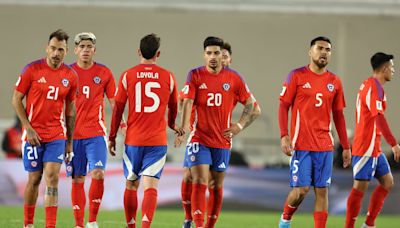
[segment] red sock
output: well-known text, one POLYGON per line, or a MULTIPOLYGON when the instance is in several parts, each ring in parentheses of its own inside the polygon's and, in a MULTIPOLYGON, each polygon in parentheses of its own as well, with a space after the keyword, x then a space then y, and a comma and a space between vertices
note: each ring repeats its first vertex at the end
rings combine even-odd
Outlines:
POLYGON ((293 215, 296 211, 298 207, 290 206, 287 202, 286 200, 285 204, 284 209, 282 216, 282 219, 290 221, 291 220, 293 215))
POLYGON ((188 182, 189 183, 182 181, 181 186, 181 190, 182 204, 185 214, 185 220, 192 220, 191 207, 191 200, 192 188, 192 184, 188 182))
POLYGON ((89 202, 90 200, 89 207, 89 222, 95 222, 97 219, 97 217, 99 209, 103 195, 104 189, 104 179, 99 180, 95 179, 92 178, 92 179, 89 192, 89 202))
POLYGON ((54 228, 56 227, 57 211, 57 206, 49 206, 45 207, 45 214, 46 222, 45 220, 46 226, 44 227, 49 228, 54 228))
POLYGON ((135 190, 131 190, 125 189, 124 196, 124 205, 126 222, 128 226, 128 228, 136 228, 136 215, 138 202, 137 201, 137 191, 135 190))
POLYGON ((353 188, 348 198, 347 203, 346 219, 345 228, 354 228, 354 225, 360 210, 364 193, 353 188))
POLYGON ((197 228, 202 228, 204 224, 204 214, 206 207, 206 193, 207 185, 201 184, 193 184, 192 187, 192 193, 191 197, 192 207, 192 213, 194 221, 195 224, 197 228))
POLYGON ((317 211, 319 212, 314 212, 314 228, 325 228, 326 226, 327 221, 328 213, 327 211, 317 211))
POLYGON ((149 188, 144 191, 144 196, 142 204, 142 228, 149 228, 153 219, 157 205, 157 189, 153 188, 149 188))
POLYGON ((86 200, 84 188, 84 183, 72 183, 71 197, 73 209, 73 212, 75 220, 75 226, 85 227, 84 226, 84 216, 86 200))
POLYGON ((215 225, 222 207, 223 197, 223 188, 217 188, 213 189, 209 188, 209 193, 210 193, 208 202, 207 211, 207 220, 206 227, 209 228, 213 228, 215 225))
POLYGON ((28 225, 29 224, 34 224, 35 205, 29 205, 25 204, 24 207, 24 226, 28 225))
POLYGON ((381 210, 383 206, 384 202, 385 199, 388 194, 388 190, 387 190, 380 185, 373 191, 370 201, 369 207, 366 219, 366 225, 370 226, 374 226, 376 217, 377 217, 381 210))

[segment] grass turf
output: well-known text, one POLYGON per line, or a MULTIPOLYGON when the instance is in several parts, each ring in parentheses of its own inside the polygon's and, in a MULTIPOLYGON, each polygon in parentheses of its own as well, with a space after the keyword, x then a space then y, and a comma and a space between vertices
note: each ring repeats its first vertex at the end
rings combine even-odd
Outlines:
MULTIPOLYGON (((221 228, 276 228, 280 217, 280 213, 261 211, 222 211, 216 227, 221 228)), ((183 220, 183 211, 174 209, 158 209, 151 227, 158 228, 180 228, 183 220)), ((16 227, 21 228, 23 225, 23 207, 18 207, 0 206, 0 227, 8 228, 12 228, 16 227)), ((121 209, 114 211, 100 211, 98 218, 98 223, 101 228, 125 227, 124 213, 121 209)), ((69 228, 74 227, 74 217, 73 219, 72 209, 59 208, 58 215, 57 227, 62 228, 69 228)), ((304 228, 313 227, 313 214, 307 214, 297 213, 294 217, 292 224, 292 228, 304 228)), ((379 215, 375 226, 385 228, 395 228, 399 227, 400 220, 399 216, 395 216, 379 215)), ((328 221, 327 228, 339 228, 344 227, 344 216, 329 216, 328 221)), ((35 220, 35 227, 44 227, 44 209, 40 207, 36 209, 35 220)), ((359 217, 355 227, 360 227, 362 222, 364 221, 364 217, 359 217)))

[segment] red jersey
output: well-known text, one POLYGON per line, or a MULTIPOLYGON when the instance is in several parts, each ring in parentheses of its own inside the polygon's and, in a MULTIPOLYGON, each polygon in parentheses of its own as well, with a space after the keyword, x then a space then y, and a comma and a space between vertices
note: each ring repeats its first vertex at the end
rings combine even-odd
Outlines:
POLYGON ((167 106, 168 104, 168 126, 172 128, 174 127, 177 114, 177 96, 178 96, 175 76, 170 72, 154 64, 140 64, 122 73, 115 98, 116 102, 125 104, 129 99, 129 109, 127 125, 127 130, 125 144, 133 146, 158 146, 167 145, 166 121, 165 116, 167 106))
POLYGON ((79 80, 79 92, 77 96, 76 104, 77 112, 74 135, 74 139, 81 139, 90 138, 98 136, 106 136, 106 127, 104 115, 104 94, 106 94, 107 98, 114 98, 116 88, 115 87, 115 81, 111 71, 105 66, 96 62, 91 68, 86 70, 79 67, 78 64, 75 63, 70 66, 77 72, 79 80))
MULTIPOLYGON (((45 59, 40 59, 29 64, 24 68, 16 84, 15 89, 25 95, 26 95, 26 113, 31 125, 40 137, 42 142, 48 142, 60 139, 66 139, 66 129, 64 119, 64 103, 75 100, 77 91, 78 79, 75 72, 68 66, 63 64, 57 69, 53 69, 48 66, 45 59)), ((24 129, 22 139, 26 141, 26 132, 24 129)))
POLYGON ((197 116, 197 123, 195 124, 189 140, 191 142, 198 142, 203 145, 214 148, 231 149, 231 140, 224 137, 223 135, 223 131, 230 127, 232 112, 236 103, 239 102, 244 103, 250 97, 250 93, 242 77, 235 71, 229 68, 224 68, 217 74, 213 74, 208 71, 204 65, 189 72, 184 90, 184 98, 194 99, 194 105, 196 106, 197 116))
POLYGON ((386 97, 383 88, 378 80, 372 77, 366 79, 360 87, 357 97, 356 110, 356 123, 354 140, 353 141, 352 154, 358 156, 378 157, 380 155, 381 151, 380 145, 381 133, 377 127, 376 122, 376 118, 379 113, 384 114, 386 107, 386 97))
POLYGON ((333 151, 333 138, 331 134, 331 114, 333 110, 342 110, 345 106, 345 102, 343 90, 341 82, 338 76, 328 71, 320 75, 313 72, 306 66, 301 68, 293 70, 288 76, 283 85, 282 91, 280 95, 280 100, 291 105, 291 123, 290 134, 292 141, 295 150, 324 151, 333 151))

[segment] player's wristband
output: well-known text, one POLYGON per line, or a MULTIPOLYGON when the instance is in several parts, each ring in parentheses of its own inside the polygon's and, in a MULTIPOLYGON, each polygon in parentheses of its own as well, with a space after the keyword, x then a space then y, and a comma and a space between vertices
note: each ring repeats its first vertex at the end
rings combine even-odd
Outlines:
POLYGON ((243 126, 239 123, 236 123, 239 129, 242 130, 243 130, 243 126))

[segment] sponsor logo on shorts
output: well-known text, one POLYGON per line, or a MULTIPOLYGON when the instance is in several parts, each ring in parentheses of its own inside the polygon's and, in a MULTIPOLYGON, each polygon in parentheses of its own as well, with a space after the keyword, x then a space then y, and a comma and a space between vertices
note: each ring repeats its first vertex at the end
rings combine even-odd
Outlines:
POLYGON ((223 161, 218 167, 218 168, 225 169, 226 167, 225 163, 223 161))
POLYGON ((190 155, 190 159, 193 163, 196 159, 196 158, 193 154, 191 157, 190 155))
POLYGON ((103 164, 100 160, 94 164, 96 165, 94 166, 101 166, 102 168, 103 164))
POLYGON ((68 172, 72 172, 73 168, 72 166, 67 166, 67 170, 68 172))

